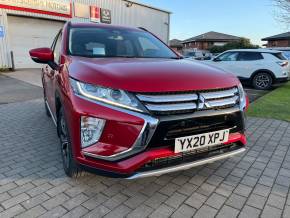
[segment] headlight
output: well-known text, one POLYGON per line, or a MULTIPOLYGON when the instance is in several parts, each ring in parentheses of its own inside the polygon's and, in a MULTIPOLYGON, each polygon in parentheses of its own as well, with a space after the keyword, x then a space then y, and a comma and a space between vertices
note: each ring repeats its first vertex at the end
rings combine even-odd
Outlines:
POLYGON ((246 108, 246 103, 247 105, 246 98, 246 94, 243 88, 242 84, 239 84, 238 88, 239 92, 240 100, 240 108, 243 110, 247 109, 246 108))
POLYGON ((107 88, 99 86, 83 83, 73 79, 70 79, 70 81, 72 88, 75 93, 76 94, 84 97, 88 99, 97 101, 123 108, 140 112, 146 112, 146 109, 141 104, 134 96, 127 92, 122 90, 114 89, 107 88))

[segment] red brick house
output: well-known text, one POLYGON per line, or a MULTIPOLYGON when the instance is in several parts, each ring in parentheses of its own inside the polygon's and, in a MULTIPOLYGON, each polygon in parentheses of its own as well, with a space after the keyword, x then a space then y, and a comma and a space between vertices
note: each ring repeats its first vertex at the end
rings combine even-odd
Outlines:
POLYGON ((211 31, 185 40, 182 42, 183 46, 184 49, 188 49, 195 48, 201 50, 207 50, 211 48, 213 46, 222 46, 230 42, 235 42, 241 40, 241 37, 239 37, 222 33, 211 31))
POLYGON ((178 52, 181 52, 183 48, 183 46, 182 41, 177 39, 171 39, 169 44, 172 49, 178 52))
POLYGON ((264 45, 267 47, 290 47, 290 32, 285 32, 287 33, 284 33, 272 36, 265 38, 262 39, 262 41, 267 41, 267 44, 264 45))

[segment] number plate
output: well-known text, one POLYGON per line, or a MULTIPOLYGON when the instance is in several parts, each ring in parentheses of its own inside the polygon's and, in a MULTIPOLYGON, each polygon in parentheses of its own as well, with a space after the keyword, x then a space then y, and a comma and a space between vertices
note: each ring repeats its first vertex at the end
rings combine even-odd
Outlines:
POLYGON ((178 138, 175 139, 175 153, 190 151, 203 147, 218 145, 227 142, 229 137, 229 128, 225 130, 218 131, 207 133, 191 136, 186 137, 178 138))

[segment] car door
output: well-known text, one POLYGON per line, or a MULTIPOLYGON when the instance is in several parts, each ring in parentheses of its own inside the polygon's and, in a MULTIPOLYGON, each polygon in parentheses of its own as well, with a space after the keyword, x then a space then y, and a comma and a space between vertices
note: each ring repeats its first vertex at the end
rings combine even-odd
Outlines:
MULTIPOLYGON (((48 65, 46 65, 44 70, 44 74, 46 79, 46 99, 53 114, 55 114, 55 93, 56 77, 59 72, 55 69, 48 65)), ((55 63, 59 65, 60 61, 60 54, 61 46, 62 32, 60 31, 57 35, 55 39, 51 48, 52 48, 54 55, 54 59, 55 63)))
POLYGON ((210 60, 210 64, 220 68, 224 70, 232 73, 238 76, 236 71, 236 67, 237 59, 239 53, 235 51, 228 51, 230 52, 225 52, 215 58, 211 61, 210 60))
POLYGON ((264 65, 264 59, 261 53, 260 52, 256 52, 250 51, 252 52, 248 52, 244 51, 246 52, 240 52, 237 59, 238 61, 237 67, 236 70, 239 77, 244 78, 251 78, 252 74, 259 69, 263 69, 264 65))

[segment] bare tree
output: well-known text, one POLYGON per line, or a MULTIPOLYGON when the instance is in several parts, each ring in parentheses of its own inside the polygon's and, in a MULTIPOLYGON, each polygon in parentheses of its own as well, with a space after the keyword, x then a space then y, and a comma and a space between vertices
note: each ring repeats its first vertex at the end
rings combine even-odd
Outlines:
POLYGON ((276 15, 278 20, 285 23, 288 27, 290 24, 290 0, 274 0, 274 3, 275 5, 278 9, 278 11, 276 15))

